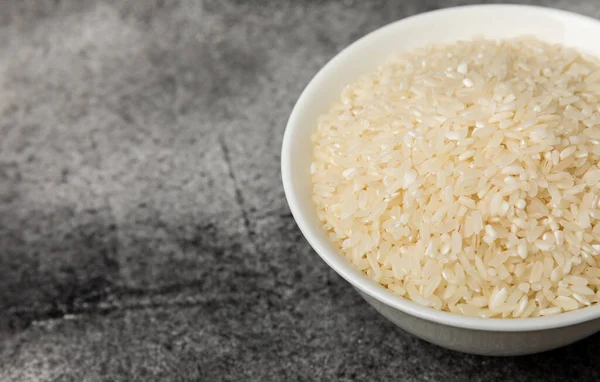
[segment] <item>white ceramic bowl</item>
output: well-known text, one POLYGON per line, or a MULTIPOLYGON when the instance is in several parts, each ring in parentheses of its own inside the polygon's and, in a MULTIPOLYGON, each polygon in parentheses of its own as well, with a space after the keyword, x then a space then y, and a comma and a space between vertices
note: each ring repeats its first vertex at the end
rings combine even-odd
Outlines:
POLYGON ((315 130, 318 116, 327 110, 330 104, 338 98, 344 86, 350 83, 360 75, 373 71, 392 53, 401 52, 432 43, 451 43, 460 39, 470 39, 478 35, 494 39, 504 39, 525 35, 534 36, 545 41, 567 45, 596 56, 600 56, 600 21, 572 13, 539 7, 512 5, 483 5, 452 8, 430 12, 407 18, 374 31, 346 48, 323 67, 308 85, 299 98, 288 121, 282 145, 282 175, 285 192, 291 211, 299 227, 310 244, 326 263, 357 289, 370 305, 399 327, 421 338, 444 347, 470 353, 489 355, 517 355, 545 351, 577 341, 600 330, 600 305, 549 317, 518 319, 487 319, 461 316, 424 307, 396 295, 364 276, 345 259, 328 239, 317 216, 311 197, 312 191, 309 169, 312 160, 310 135, 315 130))

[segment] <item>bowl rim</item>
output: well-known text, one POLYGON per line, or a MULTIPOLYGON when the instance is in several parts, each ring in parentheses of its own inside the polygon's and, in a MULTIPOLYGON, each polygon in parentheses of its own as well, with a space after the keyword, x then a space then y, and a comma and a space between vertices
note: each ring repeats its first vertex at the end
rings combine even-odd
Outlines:
POLYGON ((600 304, 552 316, 518 319, 484 318, 465 316, 426 307, 397 295, 360 273, 340 254, 327 248, 313 233, 321 227, 312 227, 299 203, 292 175, 292 164, 291 147, 293 143, 292 132, 298 128, 300 118, 304 111, 304 104, 313 96, 318 85, 336 65, 341 64, 352 50, 356 49, 401 24, 422 22, 433 15, 446 14, 484 9, 496 9, 500 11, 512 11, 517 12, 524 9, 581 23, 591 24, 600 30, 600 20, 563 10, 538 6, 515 4, 486 4, 460 6, 440 9, 407 17, 383 26, 369 33, 355 41, 338 53, 325 64, 310 81, 303 91, 295 104, 287 123, 282 143, 281 162, 281 173, 285 195, 292 214, 299 228, 311 246, 328 265, 353 286, 378 301, 405 313, 429 321, 449 326, 467 329, 502 332, 535 331, 569 326, 600 318, 600 304))

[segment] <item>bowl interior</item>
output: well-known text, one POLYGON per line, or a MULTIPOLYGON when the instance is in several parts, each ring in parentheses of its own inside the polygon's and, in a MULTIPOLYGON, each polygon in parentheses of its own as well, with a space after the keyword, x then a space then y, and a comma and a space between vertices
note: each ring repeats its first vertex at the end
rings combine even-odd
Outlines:
POLYGON ((386 26, 364 37, 348 47, 330 61, 311 81, 300 97, 289 119, 284 138, 282 150, 282 176, 287 199, 295 219, 306 238, 323 259, 343 277, 364 292, 381 301, 396 308, 423 318, 455 326, 489 330, 528 330, 562 326, 591 319, 600 316, 600 305, 551 317, 534 318, 519 320, 483 319, 460 316, 423 307, 395 295, 365 277, 340 255, 338 249, 330 242, 322 228, 311 199, 312 189, 309 170, 312 159, 311 133, 315 130, 318 116, 327 110, 330 104, 338 99, 344 86, 350 83, 362 74, 375 70, 390 54, 404 52, 428 44, 449 43, 481 36, 491 39, 504 39, 527 35, 552 43, 559 43, 595 56, 600 56, 600 46, 597 39, 600 34, 600 21, 567 12, 538 7, 511 5, 489 5, 452 8, 414 16, 386 26))

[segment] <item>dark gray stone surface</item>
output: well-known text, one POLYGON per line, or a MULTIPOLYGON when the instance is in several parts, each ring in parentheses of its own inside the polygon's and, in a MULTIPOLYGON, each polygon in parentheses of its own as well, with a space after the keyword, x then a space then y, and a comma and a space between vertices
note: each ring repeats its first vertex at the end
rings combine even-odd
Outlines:
MULTIPOLYGON (((284 200, 279 171, 279 149, 285 123, 298 94, 320 66, 351 41, 387 23, 426 10, 466 3, 461 1, 189 1, 4 0, 0 9, 0 381, 237 381, 354 380, 463 381, 600 380, 600 335, 547 354, 515 358, 483 358, 443 350, 406 334, 383 319, 315 255, 297 229, 284 200)), ((600 18, 600 4, 596 0, 578 1, 536 1, 600 18)))

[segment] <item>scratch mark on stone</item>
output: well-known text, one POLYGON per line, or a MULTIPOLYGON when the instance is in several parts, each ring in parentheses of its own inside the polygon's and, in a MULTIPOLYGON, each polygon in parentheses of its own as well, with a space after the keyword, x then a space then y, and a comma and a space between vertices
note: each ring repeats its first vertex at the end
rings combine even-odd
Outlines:
POLYGON ((237 179, 234 173, 229 149, 222 134, 218 135, 218 141, 223 152, 224 159, 228 168, 228 175, 233 182, 235 194, 235 199, 241 211, 243 224, 247 234, 249 245, 250 243, 250 250, 255 253, 256 261, 255 267, 258 268, 267 265, 267 270, 271 275, 273 281, 277 280, 277 271, 265 260, 267 256, 260 248, 256 239, 256 234, 251 225, 249 215, 245 207, 242 193, 237 179))
POLYGON ((120 313, 143 310, 150 310, 170 308, 191 308, 202 306, 216 310, 226 302, 238 304, 240 300, 249 301, 257 301, 263 299, 271 299, 280 300, 284 297, 273 288, 260 288, 251 292, 252 299, 248 300, 248 291, 229 293, 220 300, 215 300, 203 293, 195 295, 178 295, 182 291, 188 289, 192 284, 170 286, 171 293, 163 293, 167 290, 160 291, 159 295, 151 291, 129 291, 125 289, 112 295, 104 301, 97 302, 73 304, 66 309, 57 309, 56 307, 40 311, 27 309, 10 312, 8 327, 13 331, 26 329, 31 326, 46 327, 50 328, 64 321, 80 319, 82 316, 97 315, 101 316, 114 313, 120 313))
POLYGON ((120 264, 118 260, 119 248, 120 245, 119 240, 119 224, 109 197, 105 195, 105 202, 109 217, 112 220, 108 226, 109 233, 108 231, 109 242, 106 251, 101 251, 103 257, 105 262, 106 266, 117 273, 119 273, 120 268, 120 264))
POLYGON ((250 221, 249 217, 244 205, 243 198, 237 179, 234 174, 230 151, 222 135, 219 135, 218 140, 221 148, 223 152, 224 158, 227 165, 228 175, 232 181, 234 186, 235 195, 235 199, 241 211, 244 226, 247 232, 251 239, 253 239, 254 232, 251 228, 250 221))

